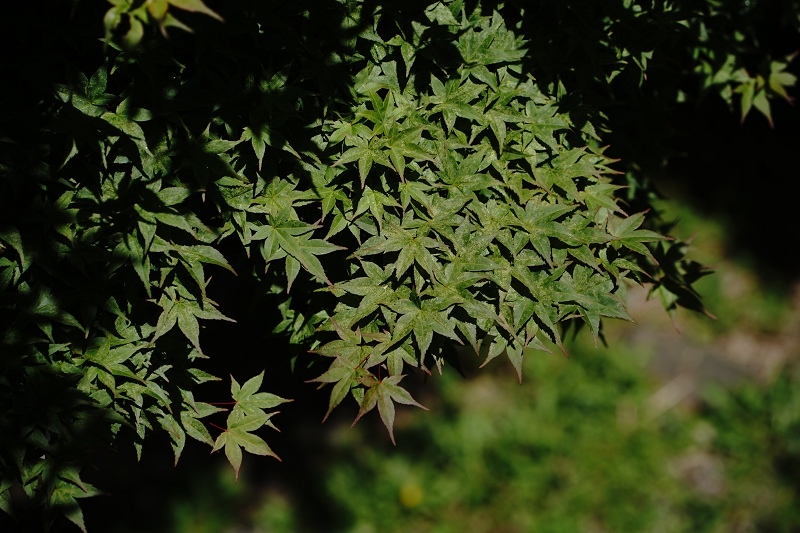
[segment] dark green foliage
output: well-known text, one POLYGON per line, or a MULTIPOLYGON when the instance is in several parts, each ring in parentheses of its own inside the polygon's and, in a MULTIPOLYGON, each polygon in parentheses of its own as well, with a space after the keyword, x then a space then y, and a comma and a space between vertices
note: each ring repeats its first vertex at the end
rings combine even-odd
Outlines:
MULTIPOLYGON (((57 38, 40 54, 66 71, 29 91, 10 91, 0 102, 4 125, 0 148, 0 304, 3 358, 0 364, 0 504, 10 511, 11 486, 20 486, 35 504, 58 510, 83 528, 83 519, 74 499, 95 493, 77 475, 93 448, 110 446, 122 432, 132 437, 139 454, 146 436, 154 430, 169 434, 177 462, 188 436, 224 451, 238 473, 242 452, 275 455, 255 431, 269 425, 281 398, 260 391, 263 374, 240 385, 232 378, 233 405, 224 428, 206 420, 221 410, 195 387, 216 378, 203 369, 202 329, 206 320, 230 320, 209 295, 212 278, 226 270, 260 288, 252 300, 280 311, 280 319, 264 326, 313 355, 288 354, 294 364, 319 367, 317 382, 331 385, 330 410, 350 395, 360 405, 359 418, 376 406, 391 435, 395 403, 419 405, 399 383, 409 369, 442 368, 457 344, 471 345, 484 362, 505 354, 522 380, 522 356, 530 349, 562 348, 563 328, 585 324, 598 340, 603 317, 629 319, 623 302, 626 282, 652 282, 670 311, 677 305, 703 310, 690 284, 703 272, 683 259, 683 243, 672 243, 646 214, 648 191, 617 178, 640 163, 635 155, 616 165, 603 146, 617 131, 613 107, 647 86, 643 83, 658 50, 666 67, 699 71, 703 86, 742 94, 742 116, 753 106, 769 118, 768 95, 782 96, 794 80, 783 62, 769 62, 768 74, 750 78, 740 67, 754 39, 717 43, 735 20, 712 0, 697 9, 663 2, 539 2, 530 7, 458 1, 419 3, 238 1, 209 7, 197 0, 115 1, 105 17, 106 44, 82 45, 102 16, 90 2, 74 2, 72 15, 53 10, 49 24, 78 54, 60 50, 57 38)), ((636 135, 646 130, 640 122, 621 132, 636 135)))

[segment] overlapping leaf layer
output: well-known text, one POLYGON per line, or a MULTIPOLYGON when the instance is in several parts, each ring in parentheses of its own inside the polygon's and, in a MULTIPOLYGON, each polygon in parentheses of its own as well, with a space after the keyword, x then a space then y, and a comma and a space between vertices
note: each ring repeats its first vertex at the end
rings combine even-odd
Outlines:
MULTIPOLYGON (((252 298, 270 302, 282 317, 267 327, 305 349, 302 357, 318 366, 317 382, 330 385, 330 410, 351 395, 360 407, 358 418, 376 407, 391 435, 396 404, 419 405, 400 384, 409 369, 443 367, 457 345, 469 346, 485 362, 504 355, 520 374, 527 350, 564 349, 560 338, 566 324, 583 324, 598 339, 603 318, 629 319, 622 300, 626 281, 652 281, 667 306, 701 307, 690 285, 702 272, 683 260, 683 248, 652 230, 635 203, 626 203, 600 136, 609 125, 587 96, 584 74, 547 61, 546 34, 529 31, 537 12, 464 1, 377 3, 348 0, 306 3, 238 2, 211 8, 199 0, 115 1, 106 15, 106 51, 93 62, 62 52, 68 75, 3 102, 9 136, 0 138, 0 304, 3 358, 0 362, 0 509, 11 512, 11 486, 21 486, 30 498, 50 508, 68 509, 67 517, 84 527, 75 499, 96 493, 77 476, 91 446, 107 447, 121 431, 132 434, 139 454, 149 432, 162 429, 170 436, 177 462, 188 436, 224 451, 238 473, 244 451, 275 455, 256 431, 269 425, 282 398, 260 391, 263 374, 240 385, 232 378, 232 405, 224 428, 205 421, 223 408, 195 399, 196 386, 216 378, 204 370, 203 328, 211 320, 231 320, 209 294, 212 275, 234 274, 264 289, 252 298)), ((605 60, 589 75, 607 89, 615 76, 644 73, 650 48, 625 46, 612 30, 617 22, 645 17, 665 22, 670 18, 629 1, 604 7, 619 17, 599 17, 610 37, 605 60)), ((77 16, 96 17, 87 3, 78 2, 77 16)), ((47 55, 61 50, 48 41, 47 55)))

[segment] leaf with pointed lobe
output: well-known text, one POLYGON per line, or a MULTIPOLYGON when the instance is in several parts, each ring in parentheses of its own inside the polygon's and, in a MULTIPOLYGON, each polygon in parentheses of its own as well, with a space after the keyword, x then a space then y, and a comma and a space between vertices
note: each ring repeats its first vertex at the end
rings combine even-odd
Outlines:
POLYGON ((380 416, 385 426, 389 432, 392 443, 396 445, 393 431, 395 412, 394 403, 415 406, 427 410, 424 406, 415 401, 407 391, 398 385, 405 375, 393 375, 378 381, 372 378, 361 402, 361 407, 353 423, 354 424, 377 405, 380 416))
POLYGON ((239 409, 245 416, 261 415, 265 414, 264 410, 273 408, 283 403, 291 401, 280 397, 274 394, 265 392, 258 392, 261 387, 264 376, 263 370, 260 374, 248 380, 240 387, 236 381, 232 379, 232 385, 231 392, 236 405, 235 409, 239 409))
POLYGON ((626 218, 622 218, 615 216, 609 216, 607 226, 607 230, 612 239, 611 243, 617 246, 622 246, 647 257, 657 264, 656 259, 644 243, 668 240, 670 239, 653 231, 644 229, 638 229, 644 221, 644 213, 638 213, 626 218))
POLYGON ((222 22, 223 20, 221 16, 209 8, 200 0, 166 0, 172 5, 183 10, 205 14, 222 22))

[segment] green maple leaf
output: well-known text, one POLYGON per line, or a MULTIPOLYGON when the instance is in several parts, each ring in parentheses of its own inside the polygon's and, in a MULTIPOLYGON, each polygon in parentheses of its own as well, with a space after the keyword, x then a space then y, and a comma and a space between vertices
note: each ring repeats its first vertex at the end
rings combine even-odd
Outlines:
POLYGON ((163 310, 157 322, 152 342, 168 332, 177 324, 181 331, 195 348, 202 355, 199 338, 200 330, 198 319, 224 320, 233 322, 234 320, 224 315, 217 310, 213 301, 206 299, 201 302, 193 299, 178 296, 176 297, 164 294, 159 303, 163 310))
POLYGON ((461 54, 464 62, 468 65, 489 65, 499 63, 506 63, 517 62, 525 56, 526 51, 521 48, 522 40, 506 29, 503 19, 496 11, 491 18, 484 20, 479 31, 475 28, 463 33, 457 42, 457 47, 461 54))
POLYGON ((477 216, 483 231, 489 231, 496 232, 512 226, 518 225, 518 222, 512 213, 510 205, 493 199, 486 202, 470 202, 469 207, 477 216))
POLYGON ((558 144, 555 138, 555 132, 568 129, 568 124, 563 115, 559 114, 557 108, 552 105, 538 105, 531 101, 526 102, 526 109, 525 113, 529 120, 526 129, 529 133, 533 134, 536 139, 544 143, 548 146, 554 149, 558 149, 558 144))
POLYGON ((79 504, 76 500, 96 496, 103 493, 89 484, 79 479, 77 470, 73 467, 60 472, 48 497, 48 502, 49 506, 63 513, 66 518, 77 526, 85 533, 87 531, 85 526, 83 514, 79 504))
POLYGON ((252 432, 270 423, 270 418, 278 413, 271 413, 260 415, 238 416, 233 411, 228 418, 227 430, 219 435, 214 444, 212 452, 224 448, 226 456, 234 469, 237 482, 242 460, 242 448, 253 454, 274 457, 280 461, 279 457, 274 453, 266 442, 252 432))
POLYGON ((374 137, 385 133, 392 128, 396 126, 397 118, 399 118, 399 111, 396 105, 393 91, 387 91, 385 98, 381 98, 376 91, 368 91, 367 95, 370 101, 371 109, 364 106, 360 108, 356 111, 356 117, 364 118, 374 124, 369 136, 374 137))
POLYGON ((280 459, 271 449, 265 441, 252 432, 266 426, 278 429, 269 421, 277 412, 265 413, 264 410, 288 401, 273 394, 257 392, 263 383, 264 372, 250 379, 241 385, 231 376, 231 393, 236 403, 227 419, 227 429, 219 435, 214 444, 212 452, 224 448, 226 456, 234 469, 237 481, 242 460, 242 447, 246 451, 257 455, 270 456, 280 459))
POLYGON ((330 144, 335 144, 343 142, 348 146, 355 146, 360 140, 369 139, 372 135, 372 130, 366 125, 356 121, 352 122, 344 121, 335 121, 331 124, 334 129, 327 139, 330 144))
POLYGON ((394 266, 395 276, 399 279, 415 261, 433 278, 436 268, 436 260, 429 250, 434 249, 440 249, 444 247, 436 240, 418 233, 415 229, 406 228, 395 223, 387 223, 384 227, 384 231, 380 234, 370 238, 354 253, 356 257, 393 252, 400 252, 394 266))
POLYGON ((650 230, 638 229, 644 221, 644 213, 638 213, 626 218, 622 218, 615 216, 609 216, 607 226, 607 231, 612 236, 611 244, 617 249, 622 246, 647 257, 655 263, 658 264, 650 250, 642 243, 669 240, 669 238, 650 230))
POLYGON ((171 444, 174 454, 174 465, 177 466, 178 461, 185 445, 186 439, 186 433, 184 429, 172 415, 164 415, 158 419, 160 425, 167 433, 170 436, 171 444))
POLYGON ((419 222, 419 227, 428 230, 432 230, 451 241, 455 241, 455 236, 453 228, 457 228, 464 223, 464 218, 461 214, 464 206, 470 199, 463 195, 447 199, 437 196, 433 196, 430 203, 427 207, 428 215, 423 222, 419 222))
POLYGON ((612 212, 621 214, 626 216, 624 212, 617 204, 617 200, 614 194, 614 192, 625 187, 615 185, 608 183, 598 183, 586 187, 580 194, 581 200, 585 203, 588 208, 593 209, 603 207, 612 212))
POLYGON ((2 511, 13 518, 15 518, 12 505, 12 499, 10 489, 14 484, 11 480, 4 477, 5 478, 0 478, 0 511, 2 511))
MULTIPOLYGON (((502 354, 506 355, 517 373, 519 383, 522 383, 522 366, 524 355, 524 350, 527 346, 523 344, 521 340, 514 338, 508 338, 503 335, 496 334, 490 337, 492 339, 487 353, 487 357, 481 365, 481 368, 488 364, 493 359, 502 354)), ((549 353, 550 351, 537 339, 533 338, 529 344, 532 347, 549 353)))
POLYGON ((400 122, 406 122, 408 109, 397 106, 395 91, 389 91, 382 100, 374 90, 367 91, 371 105, 369 109, 366 104, 357 110, 356 116, 373 123, 373 127, 367 136, 361 129, 356 135, 338 130, 333 134, 332 139, 346 139, 353 147, 344 152, 333 166, 338 166, 357 161, 362 189, 373 162, 394 170, 403 178, 405 169, 405 157, 420 160, 431 158, 418 144, 422 126, 403 127, 400 122))
POLYGON ((569 198, 576 201, 580 200, 580 194, 577 187, 576 178, 595 178, 601 173, 583 149, 575 148, 561 153, 547 166, 540 166, 534 169, 534 175, 537 181, 548 190, 552 190, 552 186, 557 186, 566 193, 569 198))
MULTIPOLYGON (((364 140, 360 139, 356 141, 356 145, 343 153, 338 160, 334 163, 333 167, 341 166, 358 160, 358 169, 362 187, 364 186, 368 174, 374 161, 378 158, 383 157, 382 151, 376 148, 374 142, 373 144, 370 139, 364 140)), ((388 158, 386 162, 388 165, 388 158)))
POLYGON ((419 181, 405 181, 399 185, 399 191, 401 203, 404 210, 408 208, 412 198, 417 201, 420 205, 427 206, 430 200, 429 192, 431 187, 419 181))
POLYGON ((376 220, 379 230, 382 226, 384 211, 385 207, 400 207, 399 203, 389 196, 380 192, 374 190, 367 185, 362 192, 362 196, 352 217, 356 217, 364 213, 368 210, 376 220))
POLYGON ((399 314, 392 333, 393 342, 398 342, 408 335, 413 333, 423 359, 432 341, 434 332, 458 342, 461 342, 454 329, 456 321, 449 317, 450 309, 453 305, 453 301, 436 298, 429 298, 423 300, 418 304, 408 299, 403 299, 392 302, 389 306, 393 311, 399 314))
POLYGON ((485 85, 480 85, 467 80, 462 83, 456 79, 449 80, 443 84, 439 79, 431 75, 431 87, 434 94, 427 99, 434 105, 428 113, 432 115, 441 112, 444 119, 447 130, 452 131, 457 118, 461 117, 476 122, 482 122, 484 118, 482 111, 470 104, 485 91, 485 85))
POLYGON ((330 322, 340 339, 329 342, 313 351, 313 353, 335 358, 328 370, 317 378, 310 380, 310 382, 327 383, 335 383, 331 392, 328 410, 324 417, 324 422, 332 411, 346 396, 362 372, 361 368, 363 364, 369 357, 371 348, 364 344, 360 330, 353 331, 339 324, 334 318, 330 322))
POLYGON ((362 297, 358 307, 353 313, 348 314, 345 321, 339 321, 343 326, 349 327, 372 313, 379 308, 380 305, 385 305, 390 303, 397 298, 393 289, 381 279, 377 280, 371 277, 362 277, 350 280, 346 282, 337 284, 336 287, 349 293, 362 297))
POLYGON ((151 252, 175 252, 203 291, 205 288, 205 280, 203 274, 202 263, 214 265, 224 268, 234 274, 237 274, 224 256, 215 247, 204 245, 180 245, 169 243, 157 235, 153 239, 150 249, 151 252))
MULTIPOLYGON (((272 250, 278 248, 292 257, 313 276, 329 285, 331 284, 324 272, 324 268, 317 256, 326 254, 343 249, 324 240, 310 238, 308 234, 315 230, 317 226, 311 225, 294 220, 281 218, 272 219, 269 225, 262 226, 251 236, 255 240, 264 239, 264 250, 272 250)), ((292 282, 298 270, 292 268, 292 263, 287 260, 287 277, 292 282)))
POLYGON ((209 404, 203 404, 198 402, 194 404, 193 408, 180 412, 181 423, 187 435, 199 441, 213 446, 214 441, 205 425, 198 419, 223 410, 223 409, 212 406, 209 404))
POLYGON ((394 169, 403 181, 405 177, 406 157, 417 163, 434 159, 419 143, 423 127, 417 126, 391 132, 392 134, 386 137, 384 150, 388 151, 388 157, 394 169))
POLYGON ((192 12, 201 13, 212 17, 220 21, 224 21, 221 16, 209 8, 200 0, 167 0, 168 3, 180 9, 192 12))
POLYGON ((232 378, 232 384, 231 391, 233 398, 236 402, 234 410, 239 410, 242 416, 248 416, 265 415, 265 409, 270 409, 284 403, 292 401, 280 397, 274 394, 266 392, 258 392, 263 382, 264 374, 264 370, 260 374, 250 379, 240 386, 236 380, 232 378))
POLYGON ((380 416, 390 435, 392 443, 396 445, 393 433, 393 425, 395 417, 395 411, 394 402, 406 405, 413 405, 426 410, 428 409, 415 401, 407 391, 398 385, 405 375, 393 375, 379 381, 373 377, 364 380, 364 384, 368 387, 361 402, 361 407, 353 423, 354 424, 377 405, 380 416))
MULTIPOLYGON (((557 309, 565 296, 559 293, 556 282, 562 275, 566 268, 566 263, 553 272, 532 271, 525 265, 515 264, 512 270, 513 277, 522 283, 530 292, 530 299, 535 302, 533 307, 534 315, 546 328, 553 342, 566 354, 556 323, 560 322, 561 316, 557 309)), ((516 332, 511 331, 512 335, 516 332)))
POLYGON ((531 244, 539 255, 550 264, 553 265, 550 238, 562 241, 567 239, 572 240, 571 229, 556 220, 562 216, 574 210, 577 206, 562 204, 551 204, 535 199, 526 202, 524 209, 516 206, 515 211, 517 219, 528 235, 531 244))
POLYGON ((320 167, 309 165, 304 165, 304 167, 311 175, 314 187, 314 190, 322 202, 322 220, 337 207, 337 203, 342 205, 346 210, 351 204, 349 196, 339 187, 332 183, 337 174, 337 170, 329 165, 320 165, 320 167))
POLYGON ((251 208, 247 210, 254 211, 257 207, 261 207, 257 212, 265 210, 277 220, 296 219, 296 215, 294 212, 294 205, 304 205, 311 200, 316 199, 316 194, 311 191, 298 190, 296 184, 281 178, 274 178, 264 189, 264 190, 253 199, 251 208))
POLYGON ((600 320, 602 316, 633 321, 627 312, 622 302, 612 294, 613 288, 613 282, 608 278, 580 265, 576 265, 572 274, 565 272, 557 283, 559 300, 576 302, 579 306, 585 321, 592 333, 596 344, 598 340, 600 320))
POLYGON ((440 169, 436 176, 441 180, 451 186, 450 190, 454 193, 466 193, 470 191, 483 191, 493 187, 498 188, 502 185, 498 180, 492 177, 490 173, 484 171, 495 161, 493 152, 488 144, 483 144, 465 158, 459 152, 449 148, 446 143, 442 143, 438 158, 440 169))
POLYGON ((452 11, 442 2, 436 2, 436 3, 426 8, 425 13, 428 19, 432 22, 436 22, 443 25, 460 26, 452 11))
MULTIPOLYGON (((334 383, 329 400, 329 406, 327 411, 323 418, 323 422, 326 420, 334 408, 340 404, 356 383, 356 379, 360 376, 360 365, 351 363, 344 357, 337 357, 326 372, 309 382, 330 383, 334 383)), ((359 347, 359 353, 363 352, 359 347)))
POLYGON ((502 106, 498 106, 498 108, 488 109, 485 114, 484 119, 489 125, 497 140, 499 151, 504 152, 508 130, 507 123, 511 124, 524 123, 530 120, 528 117, 520 112, 514 112, 509 108, 502 106))

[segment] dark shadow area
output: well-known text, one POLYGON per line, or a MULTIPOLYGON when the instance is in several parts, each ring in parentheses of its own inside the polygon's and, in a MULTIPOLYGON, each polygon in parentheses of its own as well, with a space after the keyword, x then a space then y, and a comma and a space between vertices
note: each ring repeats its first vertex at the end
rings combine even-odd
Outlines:
POLYGON ((800 177, 800 159, 796 156, 800 142, 800 110, 780 101, 774 104, 775 127, 771 129, 763 116, 752 113, 742 125, 737 113, 730 110, 717 98, 709 98, 701 107, 683 106, 677 108, 673 118, 678 130, 687 133, 671 143, 680 155, 672 160, 663 179, 655 183, 669 197, 687 202, 700 212, 724 221, 728 237, 727 247, 733 255, 753 263, 757 274, 765 281, 787 286, 800 276, 794 253, 800 246, 800 233, 791 229, 795 226, 797 182, 800 177))

